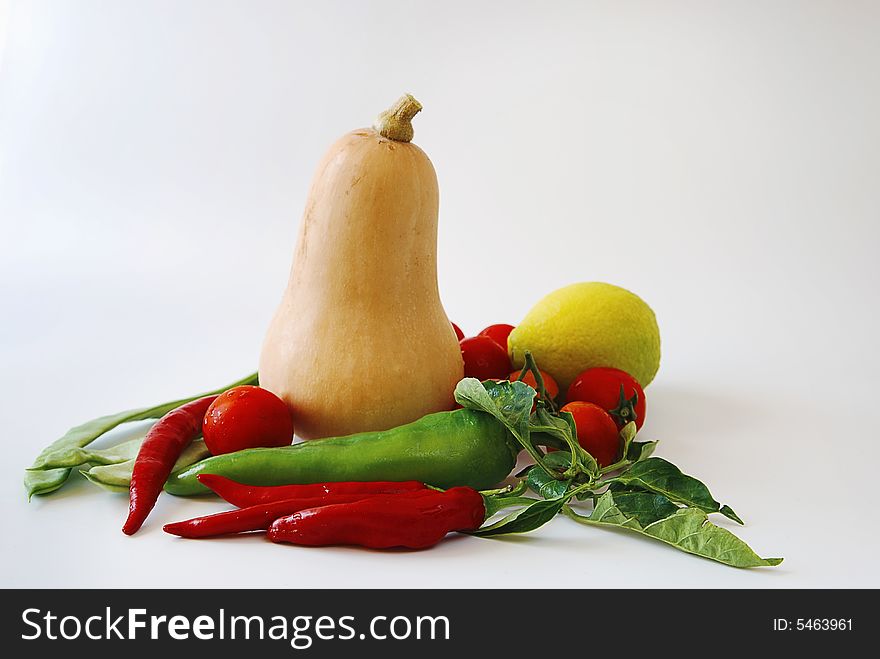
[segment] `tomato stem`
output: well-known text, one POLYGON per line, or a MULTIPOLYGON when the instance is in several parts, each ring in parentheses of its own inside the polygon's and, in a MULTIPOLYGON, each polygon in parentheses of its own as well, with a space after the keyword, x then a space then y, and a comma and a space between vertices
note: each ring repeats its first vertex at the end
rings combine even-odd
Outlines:
POLYGON ((625 425, 629 422, 638 420, 638 416, 635 411, 635 407, 638 403, 638 393, 636 390, 632 398, 627 399, 625 392, 624 386, 621 382, 620 386, 618 403, 617 407, 609 411, 611 415, 625 425))

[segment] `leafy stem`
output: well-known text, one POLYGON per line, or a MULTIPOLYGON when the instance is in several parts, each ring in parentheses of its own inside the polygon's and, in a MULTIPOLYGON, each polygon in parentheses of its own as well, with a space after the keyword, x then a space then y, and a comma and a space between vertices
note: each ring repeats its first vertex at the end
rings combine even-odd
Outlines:
POLYGON ((623 458, 617 462, 600 469, 600 474, 604 475, 624 468, 630 465, 631 461, 625 458, 623 458))
POLYGON ((542 470, 555 479, 559 480, 563 480, 564 477, 562 473, 556 471, 547 466, 543 458, 545 454, 534 446, 531 441, 522 441, 518 436, 517 438, 536 464, 542 468, 542 470))
POLYGON ((571 457, 570 461, 564 472, 557 477, 561 480, 573 480, 582 474, 586 474, 591 477, 597 473, 597 466, 594 460, 588 457, 575 438, 575 430, 570 415, 560 416, 551 414, 539 402, 534 417, 537 423, 529 425, 532 432, 541 432, 563 442, 571 457))
POLYGON ((505 498, 499 499, 485 498, 487 519, 500 510, 515 505, 520 505, 524 506, 495 522, 474 531, 473 535, 485 537, 515 533, 525 533, 536 529, 553 519, 563 508, 570 498, 588 489, 587 484, 567 491, 555 497, 542 499, 532 499, 527 497, 505 498))
POLYGON ((515 485, 511 484, 506 485, 500 488, 480 490, 480 494, 484 496, 492 496, 496 497, 501 496, 518 496, 524 492, 527 488, 524 480, 520 479, 515 485))
POLYGON ((730 507, 715 500, 705 485, 665 460, 652 456, 657 441, 636 441, 636 423, 630 420, 620 431, 621 458, 601 469, 593 457, 579 445, 571 414, 555 412, 549 400, 535 400, 537 391, 521 380, 529 370, 534 371, 537 388, 545 395, 544 383, 531 355, 527 353, 525 366, 517 381, 481 381, 465 377, 455 388, 455 400, 465 408, 490 414, 501 423, 535 461, 517 487, 486 492, 486 519, 509 507, 517 508, 498 520, 482 526, 471 534, 482 537, 528 532, 538 528, 561 513, 584 525, 622 528, 653 538, 687 552, 736 567, 777 566, 781 558, 761 558, 734 534, 709 522, 708 514, 719 513, 737 522, 743 522, 730 507), (583 500, 589 498, 594 501, 590 515, 577 514, 568 504, 572 499, 583 500), (564 449, 546 454, 535 444, 564 449), (520 496, 526 486, 542 498, 520 496))
POLYGON ((557 413, 557 408, 555 402, 552 398, 548 396, 543 376, 537 365, 535 360, 531 352, 526 349, 524 359, 524 365, 518 376, 518 381, 522 381, 526 374, 531 370, 536 383, 536 388, 541 401, 545 403, 552 413, 557 413))
POLYGON ((616 462, 600 469, 600 475, 602 475, 626 468, 635 462, 629 456, 629 449, 636 435, 637 431, 635 422, 631 421, 620 430, 621 445, 622 445, 621 459, 616 462))
MULTIPOLYGON (((609 491, 599 497, 590 515, 580 515, 567 505, 562 505, 561 512, 572 520, 585 525, 621 528, 653 538, 683 551, 739 568, 766 566, 775 566, 782 562, 782 558, 761 558, 743 541, 725 529, 716 526, 709 521, 705 511, 691 507, 677 508, 666 499, 660 508, 652 510, 622 503, 627 499, 609 491)), ((639 499, 645 495, 635 494, 639 499)))
POLYGON ((501 422, 538 465, 554 478, 561 478, 561 474, 552 470, 543 461, 543 453, 531 442, 529 418, 536 393, 533 388, 522 382, 481 382, 474 378, 465 378, 457 384, 454 394, 456 401, 465 408, 488 413, 501 422))

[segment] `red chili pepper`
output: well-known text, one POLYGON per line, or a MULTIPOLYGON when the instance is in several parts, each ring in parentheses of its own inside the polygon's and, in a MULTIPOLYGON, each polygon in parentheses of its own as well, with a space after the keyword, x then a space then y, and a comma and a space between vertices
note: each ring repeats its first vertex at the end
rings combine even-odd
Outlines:
MULTIPOLYGON (((165 525, 163 529, 168 533, 187 538, 200 538, 262 530, 266 530, 275 519, 300 511, 327 505, 344 504, 362 500, 374 495, 362 494, 343 494, 276 501, 223 512, 165 525)), ((431 490, 422 490, 423 494, 431 490)))
POLYGON ((226 501, 241 508, 279 501, 310 498, 317 499, 330 496, 356 494, 364 495, 381 494, 388 494, 429 489, 425 485, 417 481, 392 482, 388 481, 364 482, 333 482, 301 485, 255 486, 243 484, 222 476, 211 474, 199 474, 197 477, 199 481, 226 501))
POLYGON ((376 549, 398 547, 417 549, 430 547, 436 544, 450 531, 474 531, 483 523, 485 516, 484 500, 477 491, 466 487, 455 487, 444 492, 432 491, 420 497, 412 496, 419 493, 405 493, 393 495, 378 495, 351 503, 329 505, 303 510, 276 520, 269 526, 268 537, 274 542, 285 542, 304 546, 357 545, 376 549))
POLYGON ((140 528, 154 506, 165 482, 170 474, 175 463, 184 449, 201 431, 203 419, 208 408, 217 397, 217 395, 205 397, 185 404, 173 410, 164 416, 153 426, 144 439, 134 464, 130 486, 130 505, 129 514, 122 529, 125 534, 132 535, 140 528))

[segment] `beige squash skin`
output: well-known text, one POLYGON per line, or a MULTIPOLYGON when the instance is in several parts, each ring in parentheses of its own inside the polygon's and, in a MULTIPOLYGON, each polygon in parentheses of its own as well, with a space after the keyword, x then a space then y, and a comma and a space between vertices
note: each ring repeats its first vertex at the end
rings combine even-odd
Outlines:
POLYGON ((463 376, 463 363, 458 342, 439 298, 436 262, 437 225, 439 197, 436 173, 426 154, 414 144, 386 139, 372 129, 360 129, 343 136, 330 149, 318 166, 302 221, 288 286, 265 337, 259 367, 260 384, 285 400, 294 415, 296 434, 305 439, 344 435, 362 431, 387 429, 453 406, 453 388, 463 376))

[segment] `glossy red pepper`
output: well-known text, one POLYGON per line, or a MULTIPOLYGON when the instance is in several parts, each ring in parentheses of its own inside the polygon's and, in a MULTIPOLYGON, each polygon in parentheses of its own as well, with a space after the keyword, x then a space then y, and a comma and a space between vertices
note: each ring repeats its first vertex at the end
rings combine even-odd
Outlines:
POLYGON ((217 397, 213 394, 185 404, 171 411, 164 416, 153 426, 145 437, 134 463, 130 485, 130 500, 129 513, 122 529, 127 535, 131 535, 139 529, 154 506, 165 483, 181 453, 201 431, 205 412, 217 397))
POLYGON ((360 495, 387 494, 428 489, 426 485, 417 481, 394 482, 390 481, 364 482, 333 482, 301 485, 255 486, 243 484, 222 476, 211 474, 199 474, 197 477, 200 482, 226 501, 241 508, 279 501, 294 499, 319 499, 332 496, 356 494, 360 495))
POLYGON ((388 495, 378 495, 351 503, 329 505, 303 510, 276 520, 270 525, 267 536, 274 542, 283 542, 307 546, 354 545, 378 549, 397 547, 416 549, 428 548, 436 544, 451 531, 473 531, 480 527, 485 518, 485 503, 478 491, 466 487, 456 487, 445 491, 413 492, 388 495))
MULTIPOLYGON (((375 495, 360 493, 327 495, 319 497, 300 498, 270 502, 168 524, 163 527, 164 532, 186 538, 201 538, 263 530, 267 529, 273 521, 281 517, 312 508, 329 505, 352 503, 375 495)), ((431 490, 425 489, 412 493, 418 496, 432 493, 431 490)))

